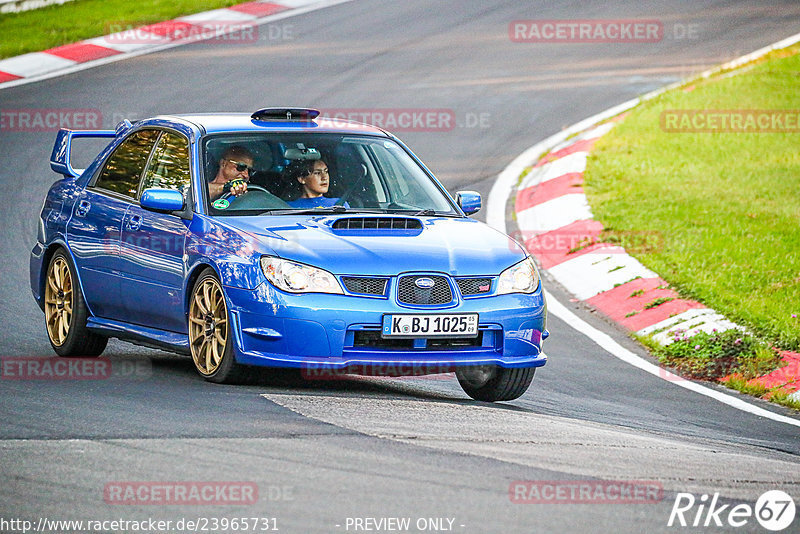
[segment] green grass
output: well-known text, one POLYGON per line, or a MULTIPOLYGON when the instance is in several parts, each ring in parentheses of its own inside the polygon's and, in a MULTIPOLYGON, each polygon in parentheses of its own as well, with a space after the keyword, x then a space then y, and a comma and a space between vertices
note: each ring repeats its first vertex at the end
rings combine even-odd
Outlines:
POLYGON ((644 309, 651 309, 656 307, 660 305, 674 300, 672 297, 660 297, 651 301, 644 306, 644 309))
POLYGON ((0 58, 4 58, 45 49, 111 33, 109 29, 110 24, 134 27, 166 20, 185 15, 238 4, 245 0, 75 0, 66 4, 47 7, 20 13, 0 15, 0 34, 3 38, 0 42, 0 58))
POLYGON ((791 393, 780 387, 769 389, 759 384, 748 384, 748 380, 736 375, 735 375, 725 382, 726 386, 746 394, 764 398, 776 403, 796 410, 800 410, 800 402, 790 398, 791 393))
POLYGON ((622 245, 644 232, 656 232, 660 246, 641 249, 630 243, 633 256, 663 277, 683 296, 701 301, 781 348, 798 350, 800 342, 800 308, 800 133, 668 133, 661 130, 659 119, 663 110, 698 109, 800 110, 800 46, 772 54, 732 76, 719 75, 666 93, 637 107, 595 146, 585 174, 585 189, 594 214, 609 230, 620 234, 622 245))
POLYGON ((721 332, 706 333, 702 332, 687 338, 682 330, 675 332, 672 343, 665 346, 655 341, 652 336, 634 336, 656 356, 663 367, 672 370, 678 375, 692 379, 719 382, 728 387, 749 395, 756 396, 800 411, 800 402, 789 398, 793 391, 783 386, 768 388, 757 382, 749 381, 784 365, 779 353, 762 340, 754 336, 734 329, 721 332))
POLYGON ((672 343, 664 346, 650 340, 646 343, 661 363, 668 367, 676 369, 680 375, 695 379, 716 381, 733 374, 737 374, 746 381, 763 375, 782 365, 781 356, 762 340, 750 334, 733 329, 728 331, 710 333, 700 332, 688 338, 682 331, 675 332, 672 343))

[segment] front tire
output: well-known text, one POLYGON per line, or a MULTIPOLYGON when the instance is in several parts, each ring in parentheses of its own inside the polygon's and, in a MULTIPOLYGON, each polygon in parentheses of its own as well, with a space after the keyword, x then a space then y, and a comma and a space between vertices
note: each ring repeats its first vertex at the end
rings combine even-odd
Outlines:
POLYGON ((517 399, 527 391, 535 374, 535 368, 505 368, 494 365, 460 367, 456 371, 456 376, 463 390, 473 399, 487 402, 506 401, 517 399))
POLYGON ((214 383, 238 383, 246 376, 246 367, 236 362, 233 353, 231 332, 227 307, 222 285, 213 270, 207 269, 198 278, 192 291, 188 316, 189 338, 192 357, 196 369, 203 378, 214 383))
POLYGON ((88 313, 80 286, 69 258, 63 249, 59 249, 52 256, 49 263, 45 282, 44 301, 45 322, 49 340, 55 352, 61 357, 96 357, 103 353, 109 338, 92 332, 86 327, 88 313))

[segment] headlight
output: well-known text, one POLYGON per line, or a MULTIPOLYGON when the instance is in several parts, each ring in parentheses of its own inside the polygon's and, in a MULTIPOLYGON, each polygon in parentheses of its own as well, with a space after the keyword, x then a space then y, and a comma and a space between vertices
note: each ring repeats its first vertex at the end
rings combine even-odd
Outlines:
POLYGON ((306 265, 274 257, 264 256, 261 260, 261 267, 267 279, 276 287, 287 292, 298 293, 326 293, 343 294, 341 286, 332 274, 324 270, 306 265))
POLYGON ((507 269, 500 274, 498 285, 498 294, 519 293, 532 293, 539 287, 539 276, 534 263, 532 259, 529 257, 524 260, 507 269))

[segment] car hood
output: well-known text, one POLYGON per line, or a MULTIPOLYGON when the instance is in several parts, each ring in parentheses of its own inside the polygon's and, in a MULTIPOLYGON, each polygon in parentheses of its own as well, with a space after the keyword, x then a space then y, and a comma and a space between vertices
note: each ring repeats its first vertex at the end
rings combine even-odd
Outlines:
POLYGON ((386 229, 382 228, 336 229, 344 223, 343 219, 384 219, 388 217, 373 215, 349 214, 332 216, 225 217, 225 223, 251 235, 259 242, 258 250, 287 259, 319 267, 338 275, 392 275, 413 271, 424 271, 448 273, 453 276, 496 275, 525 257, 526 253, 513 239, 481 222, 468 218, 428 217, 399 218, 419 221, 419 229, 386 229))

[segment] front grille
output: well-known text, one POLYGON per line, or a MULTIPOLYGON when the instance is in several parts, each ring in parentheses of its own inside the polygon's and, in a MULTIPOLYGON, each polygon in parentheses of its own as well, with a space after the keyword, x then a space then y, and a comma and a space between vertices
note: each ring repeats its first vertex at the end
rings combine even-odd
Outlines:
POLYGON ((466 347, 480 347, 483 343, 483 332, 479 332, 479 335, 475 337, 455 338, 432 338, 427 340, 427 350, 455 350, 466 347))
POLYGON ((422 305, 437 305, 450 303, 453 299, 451 288, 446 278, 442 276, 415 275, 411 276, 400 277, 398 285, 398 301, 403 304, 422 305), (416 285, 416 281, 422 278, 426 278, 433 281, 432 287, 428 288, 421 288, 416 285))
POLYGON ((332 228, 336 230, 384 229, 417 230, 423 228, 420 219, 401 217, 345 217, 337 220, 333 223, 332 228))
POLYGON ((490 293, 492 278, 463 278, 461 279, 456 279, 456 282, 462 295, 466 296, 490 293))
POLYGON ((426 351, 457 350, 469 347, 481 347, 483 343, 483 332, 480 330, 478 337, 452 338, 426 338, 424 347, 414 348, 414 339, 394 338, 383 338, 380 331, 376 330, 363 330, 354 332, 354 340, 353 344, 354 348, 382 350, 419 350, 426 351))
POLYGON ((363 277, 342 277, 342 281, 349 292, 354 293, 368 295, 384 295, 385 293, 387 283, 387 279, 363 277))
POLYGON ((386 350, 409 350, 413 348, 414 339, 392 338, 382 338, 380 330, 363 330, 354 332, 354 339, 353 346, 356 348, 366 348, 386 350))

